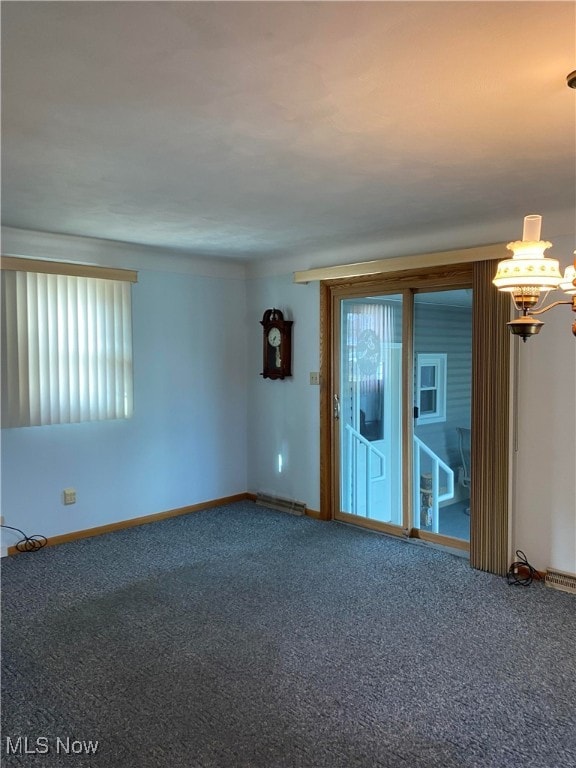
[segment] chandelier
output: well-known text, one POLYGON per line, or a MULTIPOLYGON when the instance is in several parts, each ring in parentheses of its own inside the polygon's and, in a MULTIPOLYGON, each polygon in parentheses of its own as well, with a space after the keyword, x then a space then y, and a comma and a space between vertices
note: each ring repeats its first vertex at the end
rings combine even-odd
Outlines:
MULTIPOLYGON (((561 274, 558 260, 545 256, 544 252, 553 244, 540 239, 542 217, 538 215, 529 215, 524 218, 523 240, 509 243, 506 247, 513 252, 513 257, 500 262, 493 283, 499 290, 510 293, 514 306, 522 314, 507 324, 512 334, 520 336, 524 342, 531 336, 539 333, 544 324, 537 316, 559 305, 570 305, 576 313, 576 261, 561 274), (568 298, 554 301, 548 305, 544 305, 550 290, 560 289, 568 298)), ((572 332, 576 336, 576 320, 572 325, 572 332)))

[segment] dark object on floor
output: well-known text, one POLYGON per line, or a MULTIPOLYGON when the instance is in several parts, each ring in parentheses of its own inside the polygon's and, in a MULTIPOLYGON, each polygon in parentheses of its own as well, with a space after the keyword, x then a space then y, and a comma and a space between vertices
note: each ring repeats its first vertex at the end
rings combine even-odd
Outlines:
POLYGON ((507 580, 509 585, 528 586, 532 583, 534 579, 541 579, 538 571, 530 565, 523 551, 516 550, 517 561, 513 562, 507 574, 507 580))
POLYGON ((38 534, 35 534, 31 536, 26 535, 23 531, 10 525, 2 524, 0 527, 16 531, 21 534, 23 538, 14 545, 17 550, 22 553, 36 551, 46 546, 48 542, 46 537, 38 534))

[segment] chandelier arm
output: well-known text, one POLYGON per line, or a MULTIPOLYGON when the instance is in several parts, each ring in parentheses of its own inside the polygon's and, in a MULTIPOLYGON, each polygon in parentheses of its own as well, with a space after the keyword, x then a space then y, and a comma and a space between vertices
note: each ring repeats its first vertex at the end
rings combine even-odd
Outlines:
POLYGON ((529 315, 534 316, 539 315, 544 313, 550 309, 559 305, 574 305, 574 300, 559 300, 537 310, 532 310, 528 309, 527 312, 529 315))

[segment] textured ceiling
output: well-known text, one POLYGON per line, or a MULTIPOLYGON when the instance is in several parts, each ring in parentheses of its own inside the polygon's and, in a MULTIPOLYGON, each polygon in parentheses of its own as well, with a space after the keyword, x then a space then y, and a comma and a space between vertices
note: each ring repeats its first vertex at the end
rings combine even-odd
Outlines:
POLYGON ((104 238, 184 250, 192 254, 245 259, 275 258, 354 243, 377 242, 419 231, 433 231, 494 221, 535 212, 544 213, 575 204, 576 94, 566 86, 565 75, 576 67, 574 2, 319 2, 3 2, 2 7, 3 181, 3 224, 13 227, 104 238))

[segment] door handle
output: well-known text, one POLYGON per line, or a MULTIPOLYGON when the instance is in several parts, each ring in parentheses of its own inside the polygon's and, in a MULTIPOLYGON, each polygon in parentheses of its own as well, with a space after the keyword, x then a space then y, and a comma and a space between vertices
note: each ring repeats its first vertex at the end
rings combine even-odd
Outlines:
POLYGON ((333 411, 334 419, 339 420, 340 418, 340 404, 339 397, 336 393, 334 396, 334 400, 333 411))

